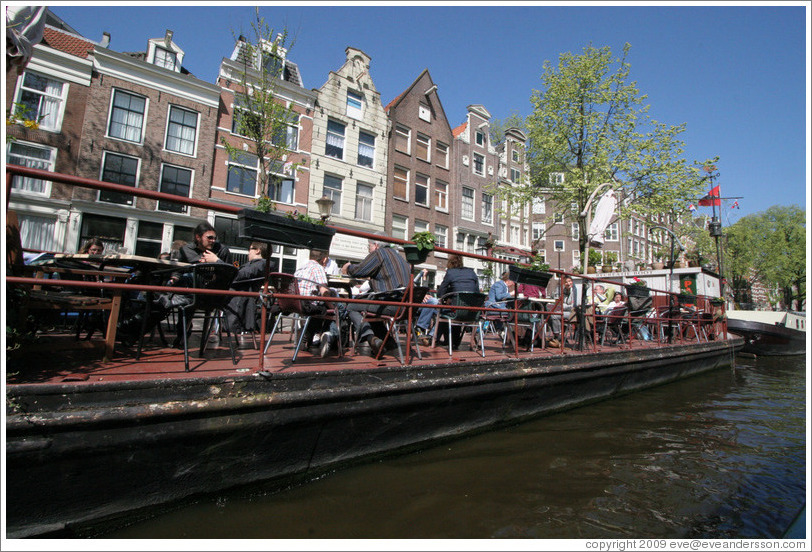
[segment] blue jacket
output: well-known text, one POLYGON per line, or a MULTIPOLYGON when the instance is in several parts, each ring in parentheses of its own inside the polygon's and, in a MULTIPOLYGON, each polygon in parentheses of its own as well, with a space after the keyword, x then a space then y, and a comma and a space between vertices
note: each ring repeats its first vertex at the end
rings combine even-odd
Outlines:
POLYGON ((441 297, 447 293, 454 292, 479 292, 479 281, 474 269, 463 267, 461 268, 454 268, 448 269, 444 278, 438 289, 438 297, 441 297))

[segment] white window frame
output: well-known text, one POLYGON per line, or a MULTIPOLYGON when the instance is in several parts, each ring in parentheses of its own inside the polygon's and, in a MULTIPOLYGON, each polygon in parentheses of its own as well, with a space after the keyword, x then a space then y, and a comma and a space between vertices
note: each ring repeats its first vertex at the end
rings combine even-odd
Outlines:
POLYGON ((332 212, 333 215, 340 216, 341 214, 341 203, 343 191, 343 179, 339 176, 324 173, 324 178, 322 196, 326 196, 334 201, 332 212), (331 179, 330 182, 339 184, 336 186, 328 185, 328 179, 331 179))
POLYGON ((481 194, 481 223, 490 225, 493 224, 493 215, 494 195, 483 192, 481 194))
POLYGON ((411 153, 411 129, 403 125, 397 124, 395 127, 395 150, 410 155, 411 153), (398 138, 400 138, 400 141, 405 141, 406 150, 400 149, 398 147, 398 138))
POLYGON ((475 220, 475 189, 466 186, 462 186, 461 195, 461 200, 460 215, 463 220, 475 220), (467 201, 465 191, 470 191, 470 202, 467 201))
POLYGON ((37 108, 35 113, 18 113, 18 109, 17 105, 13 106, 16 113, 25 118, 37 121, 40 130, 52 132, 57 132, 61 131, 63 121, 66 102, 68 97, 69 87, 69 83, 51 76, 34 71, 25 71, 18 80, 17 85, 17 89, 15 97, 17 104, 23 104, 22 97, 24 93, 31 94, 39 96, 37 108), (59 96, 51 92, 38 90, 31 88, 25 86, 25 80, 28 75, 55 83, 59 83, 61 87, 59 96), (43 116, 43 102, 49 100, 57 103, 55 116, 51 125, 48 121, 49 117, 43 116))
POLYGON ((20 232, 21 244, 24 249, 38 249, 46 251, 54 251, 56 248, 56 231, 58 222, 57 217, 42 213, 22 212, 18 211, 17 214, 20 232))
POLYGON ((476 130, 475 133, 475 141, 477 146, 484 147, 485 145, 485 133, 480 130, 476 130))
POLYGON ((259 161, 257 156, 253 153, 247 152, 242 152, 240 156, 250 156, 256 160, 253 165, 246 163, 247 158, 233 158, 230 154, 227 160, 227 171, 226 180, 224 188, 225 193, 238 195, 244 197, 258 197, 258 187, 259 161), (229 184, 228 180, 231 173, 231 167, 235 167, 254 173, 254 190, 253 194, 246 194, 241 191, 229 190, 229 184))
POLYGON ((449 147, 447 144, 437 141, 435 143, 436 162, 437 161, 436 165, 441 168, 448 169, 448 159, 449 147))
POLYGON ((436 246, 446 248, 447 246, 448 227, 439 224, 435 224, 435 228, 434 233, 436 237, 436 246))
POLYGON ((512 158, 513 162, 519 162, 519 154, 518 150, 514 148, 513 150, 512 148, 512 158))
POLYGON ((296 185, 295 175, 285 173, 284 163, 276 162, 271 165, 269 172, 268 186, 270 187, 273 179, 282 184, 281 189, 277 187, 274 194, 270 194, 271 189, 265 190, 260 190, 258 195, 265 194, 274 202, 293 205, 295 203, 296 185), (285 197, 281 197, 280 191, 284 192, 285 183, 290 183, 290 201, 285 201, 285 197))
MULTIPOLYGON (((195 174, 194 170, 188 167, 167 163, 162 163, 160 169, 158 184, 158 191, 166 193, 162 188, 166 168, 172 168, 181 171, 187 171, 189 174, 189 186, 188 195, 184 196, 178 195, 178 197, 182 197, 191 198, 193 195, 195 174)), ((188 213, 190 206, 185 204, 178 204, 172 203, 171 206, 180 206, 182 211, 177 211, 170 209, 160 209, 160 201, 156 201, 156 210, 163 212, 173 212, 188 213)))
POLYGON ((357 165, 374 169, 375 161, 375 144, 376 136, 372 133, 363 131, 359 131, 359 139, 357 157, 357 165), (362 141, 361 137, 362 135, 372 137, 372 144, 362 141), (368 165, 361 162, 362 156, 370 158, 370 164, 368 165), (371 149, 371 153, 367 155, 362 152, 362 148, 366 148, 371 149))
POLYGON ((431 149, 431 138, 428 136, 417 132, 416 140, 415 157, 420 160, 430 163, 432 150, 431 149), (421 144, 425 152, 425 157, 420 157, 421 149, 421 144))
POLYGON ((515 183, 521 183, 521 172, 520 170, 515 168, 511 168, 510 170, 511 176, 511 181, 515 183))
POLYGON ((356 188, 355 215, 355 219, 359 221, 368 222, 372 222, 373 213, 372 209, 373 205, 374 187, 373 185, 358 182, 356 188))
POLYGON ((545 234, 546 230, 546 224, 542 222, 532 222, 532 238, 533 242, 534 242, 543 238, 545 234))
POLYGON ((544 199, 535 196, 532 200, 532 214, 546 214, 546 203, 544 199))
POLYGON ((409 183, 410 177, 410 170, 404 167, 395 165, 393 175, 393 186, 392 190, 393 194, 393 198, 408 201, 409 197, 410 189, 409 183), (403 171, 405 174, 405 185, 404 196, 396 195, 396 186, 394 186, 394 182, 401 180, 398 177, 398 171, 403 171))
POLYGON ((579 240, 580 234, 580 226, 578 222, 572 222, 571 225, 571 235, 573 240, 579 240))
MULTIPOLYGON (((145 129, 149 106, 149 97, 136 94, 124 89, 114 88, 111 92, 110 106, 108 116, 106 132, 106 136, 111 139, 124 141, 132 143, 143 144, 144 142, 145 129), (113 116, 117 109, 124 109, 115 107, 115 98, 120 94, 144 100, 144 109, 141 115, 140 129, 138 139, 134 140, 126 137, 117 136, 112 133, 113 123, 113 116)), ((136 128, 135 125, 126 124, 125 128, 136 128)), ((130 113, 138 113, 135 110, 130 113)))
POLYGON ((392 237, 399 239, 406 239, 409 234, 408 227, 408 218, 400 215, 392 215, 392 237))
POLYGON ((473 173, 480 176, 485 176, 485 156, 481 154, 477 153, 473 153, 473 160, 471 165, 473 173), (477 170, 478 161, 482 161, 479 163, 481 166, 481 171, 477 170))
POLYGON ((430 204, 430 176, 416 172, 415 177, 415 204, 418 205, 428 207, 430 204), (424 190, 425 201, 422 202, 418 201, 418 190, 424 190))
POLYGON ((430 226, 428 221, 421 220, 419 219, 415 219, 414 224, 414 233, 419 232, 425 232, 429 231, 430 226))
MULTIPOLYGON (((102 157, 98 180, 106 182, 111 182, 103 178, 106 170, 109 156, 113 156, 133 160, 136 162, 136 169, 134 177, 133 189, 137 189, 140 177, 141 159, 137 157, 123 154, 119 152, 104 151, 102 157)), ((134 207, 136 206, 136 200, 135 196, 129 196, 129 200, 126 202, 109 201, 102 198, 103 191, 99 190, 97 194, 97 200, 99 203, 134 207)), ((120 182, 112 182, 110 183, 121 184, 120 182)))
POLYGON ((325 146, 325 156, 341 160, 344 160, 344 155, 346 148, 346 133, 347 125, 339 121, 332 119, 328 119, 325 146), (342 133, 338 134, 335 128, 331 131, 330 126, 331 125, 342 127, 342 133), (340 155, 335 155, 328 150, 332 147, 333 148, 340 149, 340 155), (334 143, 331 144, 331 139, 334 143))
POLYGON ((364 110, 364 98, 362 94, 351 90, 347 90, 347 99, 346 114, 347 116, 357 120, 363 120, 364 110))
POLYGON ((178 63, 178 56, 176 52, 156 45, 153 57, 153 64, 160 67, 173 71, 177 71, 178 63), (163 58, 159 58, 159 53, 163 53, 167 56, 163 58), (167 64, 167 60, 171 60, 171 65, 167 64))
POLYGON ((564 183, 564 173, 554 172, 555 173, 550 173, 549 178, 550 185, 560 185, 564 183))
POLYGON ((435 179, 435 191, 434 195, 435 201, 435 209, 444 212, 448 212, 448 194, 449 186, 447 182, 435 179))
POLYGON ((617 221, 608 225, 605 231, 605 238, 604 236, 605 241, 619 242, 619 224, 617 221))
MULTIPOLYGON (((23 163, 14 163, 23 166, 45 170, 53 172, 58 151, 56 147, 50 147, 34 143, 17 140, 7 143, 7 161, 11 164, 10 158, 13 156, 23 159, 23 163), (28 157, 22 154, 16 153, 12 153, 12 147, 16 145, 27 147, 45 152, 47 151, 49 156, 47 160, 40 158, 28 157)), ((16 175, 12 177, 12 189, 15 193, 40 197, 49 197, 52 189, 52 182, 48 180, 44 180, 16 175), (41 190, 26 189, 35 187, 35 182, 37 187, 41 187, 41 190)))
POLYGON ((165 133, 164 148, 167 151, 191 157, 195 157, 199 132, 198 131, 200 120, 200 114, 195 111, 175 105, 168 105, 167 120, 165 133), (190 143, 191 151, 183 151, 180 149, 174 149, 170 148, 170 129, 176 126, 182 129, 186 129, 191 128, 186 124, 185 116, 183 123, 173 122, 172 115, 174 110, 182 113, 185 115, 192 114, 195 118, 194 131, 194 136, 189 140, 190 138, 174 137, 179 143, 186 144, 190 143))

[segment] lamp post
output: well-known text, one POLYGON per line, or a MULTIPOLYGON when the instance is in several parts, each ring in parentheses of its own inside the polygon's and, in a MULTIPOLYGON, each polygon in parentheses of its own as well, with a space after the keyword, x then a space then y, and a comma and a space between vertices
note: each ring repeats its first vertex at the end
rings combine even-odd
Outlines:
MULTIPOLYGON (((673 292, 673 285, 674 253, 675 240, 679 247, 679 251, 681 252, 685 250, 685 248, 676 235, 668 228, 664 226, 653 226, 649 227, 649 234, 651 234, 653 230, 658 229, 666 231, 670 237, 670 261, 669 284, 669 292, 673 292)), ((669 330, 668 341, 669 345, 672 341, 672 322, 673 300, 674 296, 673 293, 669 293, 669 307, 668 326, 669 330)))
POLYGON ((315 201, 317 205, 321 219, 324 223, 331 215, 333 206, 336 202, 325 195, 319 199, 315 201))

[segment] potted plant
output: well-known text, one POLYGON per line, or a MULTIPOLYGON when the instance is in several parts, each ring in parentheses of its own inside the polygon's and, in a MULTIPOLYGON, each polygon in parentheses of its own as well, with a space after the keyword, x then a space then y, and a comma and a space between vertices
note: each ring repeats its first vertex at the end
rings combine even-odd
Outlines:
POLYGON ((650 289, 646 285, 645 281, 641 280, 636 280, 627 286, 626 290, 628 297, 648 297, 650 293, 650 289))
POLYGON ((403 247, 407 262, 413 265, 421 263, 425 261, 429 253, 434 250, 436 242, 436 237, 431 231, 420 231, 413 234, 411 238, 412 244, 403 244, 403 247))
POLYGON ((257 209, 243 209, 237 213, 239 237, 297 248, 329 250, 332 239, 335 233, 335 229, 326 226, 322 220, 314 219, 306 214, 297 211, 287 212, 277 211, 274 202, 264 195, 256 201, 257 209))
POLYGON ((517 283, 522 283, 542 287, 546 287, 553 275, 549 272, 549 265, 542 260, 540 256, 534 256, 529 264, 514 264, 509 267, 510 279, 517 283))
POLYGON ((587 272, 591 274, 596 272, 596 268, 602 261, 601 254, 597 250, 591 249, 588 255, 588 263, 587 272))
POLYGON ((605 272, 611 272, 614 268, 614 267, 618 260, 618 254, 613 251, 609 251, 604 254, 604 263, 602 271, 605 272))
POLYGON ((655 251, 654 254, 654 262, 652 262, 652 269, 656 270, 660 270, 664 268, 664 264, 662 260, 662 253, 659 251, 655 251))

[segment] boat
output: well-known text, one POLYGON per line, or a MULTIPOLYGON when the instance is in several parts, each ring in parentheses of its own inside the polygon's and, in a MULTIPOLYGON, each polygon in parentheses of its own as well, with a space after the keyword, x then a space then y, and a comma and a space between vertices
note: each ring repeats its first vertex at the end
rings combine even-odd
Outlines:
POLYGON ((728 310, 727 314, 729 331, 744 338, 745 342, 742 352, 746 354, 772 356, 797 355, 805 354, 807 349, 806 338, 805 314, 791 311, 783 312, 775 311, 737 310, 728 310))
MULTIPOLYGON (((259 346, 226 347, 222 338, 193 359, 156 339, 139 348, 117 345, 109 358, 100 358, 106 341, 77 341, 71 332, 52 332, 33 345, 7 354, 6 403, 6 529, 8 538, 84 536, 213 493, 257 493, 306 482, 340 468, 390 455, 413 451, 461 437, 618 396, 732 365, 745 340, 727 332, 723 318, 682 317, 678 319, 625 317, 611 320, 619 339, 573 339, 556 347, 520 348, 516 333, 508 346, 497 333, 484 334, 481 348, 464 344, 450 354, 444 347, 406 349, 405 360, 388 352, 378 360, 362 353, 328 357, 302 350, 294 363, 291 354, 297 343, 279 338, 265 351, 265 327, 258 336, 259 346), (651 328, 645 336, 634 331, 639 323, 651 328)), ((170 289, 140 284, 60 281, 61 286, 150 291, 170 289)), ((11 286, 53 285, 55 281, 19 276, 6 276, 6 298, 11 286)), ((117 185, 73 179, 79 185, 121 191, 117 185)), ((651 289, 654 305, 668 305, 668 293, 651 289)), ((514 324, 507 331, 519 331, 519 309, 510 310, 514 324)), ((564 272, 552 271, 553 285, 560 285, 564 272)), ((337 233, 364 235, 354 230, 337 228, 337 233)), ((14 168, 43 178, 39 170, 14 168)), ((48 172, 48 180, 72 178, 48 172)), ((227 296, 254 292, 221 291, 227 296)), ((161 195, 144 189, 133 194, 161 195)), ((426 305, 404 303, 409 310, 426 305)))

